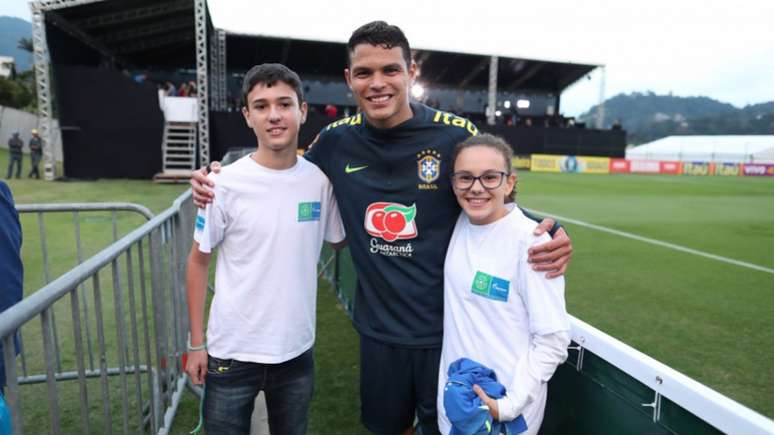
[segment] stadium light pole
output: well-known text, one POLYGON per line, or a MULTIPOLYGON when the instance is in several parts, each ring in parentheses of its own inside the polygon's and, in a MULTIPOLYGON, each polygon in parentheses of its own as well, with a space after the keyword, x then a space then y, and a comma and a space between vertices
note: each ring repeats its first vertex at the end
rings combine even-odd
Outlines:
POLYGON ((498 56, 491 56, 490 60, 489 77, 488 100, 488 106, 486 115, 487 117, 487 125, 495 125, 496 112, 495 114, 496 107, 497 88, 498 68, 498 56))
POLYGON ((600 67, 601 71, 601 76, 599 92, 599 103, 597 107, 596 126, 597 129, 602 129, 604 125, 605 111, 605 92, 606 70, 604 65, 600 67))

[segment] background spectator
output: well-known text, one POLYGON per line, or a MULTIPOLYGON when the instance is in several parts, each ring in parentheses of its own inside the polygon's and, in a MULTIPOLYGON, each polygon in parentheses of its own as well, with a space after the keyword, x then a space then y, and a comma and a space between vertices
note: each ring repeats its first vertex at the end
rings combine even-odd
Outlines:
POLYGON ((14 166, 16 166, 16 178, 20 179, 22 160, 22 151, 23 143, 19 136, 19 132, 15 132, 8 142, 9 152, 9 161, 7 173, 7 179, 11 178, 14 166))
POLYGON ((40 161, 42 157, 42 149, 43 145, 42 140, 38 133, 37 129, 32 129, 31 132, 32 136, 29 142, 29 146, 31 158, 31 168, 28 177, 31 178, 34 176, 35 178, 40 179, 39 168, 38 168, 40 161))

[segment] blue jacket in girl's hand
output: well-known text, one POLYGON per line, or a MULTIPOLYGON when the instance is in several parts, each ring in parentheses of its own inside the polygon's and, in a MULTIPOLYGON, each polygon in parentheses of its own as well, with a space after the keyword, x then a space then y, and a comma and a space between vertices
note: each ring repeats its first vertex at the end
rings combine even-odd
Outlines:
POLYGON ((527 430, 526 420, 521 415, 514 420, 507 422, 494 421, 487 407, 473 390, 473 384, 481 387, 488 396, 494 399, 502 398, 506 392, 505 387, 497 381, 497 376, 493 370, 475 361, 465 358, 461 358, 450 364, 448 371, 448 380, 444 389, 444 406, 447 416, 452 424, 450 435, 478 435, 503 433, 509 435, 521 433, 527 430))

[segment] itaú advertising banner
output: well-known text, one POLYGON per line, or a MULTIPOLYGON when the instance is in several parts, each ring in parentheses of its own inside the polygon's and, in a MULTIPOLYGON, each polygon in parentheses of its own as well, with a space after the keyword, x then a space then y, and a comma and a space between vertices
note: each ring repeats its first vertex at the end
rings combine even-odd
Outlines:
POLYGON ((549 155, 533 154, 531 157, 531 161, 530 170, 534 172, 562 172, 561 165, 566 156, 549 155))
POLYGON ((630 173, 630 161, 625 159, 610 159, 609 170, 610 173, 630 173))
POLYGON ((579 169, 578 172, 584 173, 601 174, 608 174, 610 171, 609 167, 610 165, 610 158, 606 157, 577 157, 579 169))
POLYGON ((774 164, 743 164, 743 174, 746 176, 774 176, 774 164))
POLYGON ((605 174, 609 173, 609 158, 603 157, 562 156, 556 155, 549 155, 533 154, 531 160, 531 166, 530 170, 536 172, 559 172, 582 173, 590 173, 605 174))
POLYGON ((681 162, 671 161, 659 161, 659 174, 681 174, 682 166, 681 162))
POLYGON ((715 168, 714 175, 725 176, 740 176, 742 173, 741 164, 735 163, 716 163, 715 168))
POLYGON ((635 173, 650 173, 655 174, 660 173, 660 162, 653 160, 630 160, 630 172, 635 173))
POLYGON ((715 165, 714 163, 704 162, 683 162, 683 169, 682 167, 683 174, 688 175, 704 176, 713 174, 715 165))
POLYGON ((531 165, 531 157, 528 155, 517 155, 512 158, 512 168, 521 169, 530 169, 531 165))

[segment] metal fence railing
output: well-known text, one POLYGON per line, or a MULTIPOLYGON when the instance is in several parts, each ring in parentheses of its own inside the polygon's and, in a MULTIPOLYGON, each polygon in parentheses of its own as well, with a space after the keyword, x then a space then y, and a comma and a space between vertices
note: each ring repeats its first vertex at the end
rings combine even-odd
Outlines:
POLYGON ((175 199, 173 206, 155 217, 142 206, 121 204, 19 205, 21 215, 29 213, 37 214, 38 234, 32 237, 25 233, 25 243, 37 237, 40 241, 40 273, 44 275, 45 285, 0 315, 0 336, 2 340, 7 384, 6 398, 12 413, 14 433, 167 433, 186 383, 181 357, 184 351, 187 328, 184 284, 185 259, 190 246, 195 211, 189 191, 175 199), (111 217, 112 244, 83 261, 81 224, 86 213, 107 210, 111 217), (54 280, 51 265, 60 263, 55 244, 65 239, 62 225, 56 225, 57 236, 46 238, 50 213, 71 213, 77 265, 54 280), (149 221, 118 239, 118 213, 122 210, 137 212, 149 221), (22 337, 18 359, 14 351, 14 337, 22 337))

